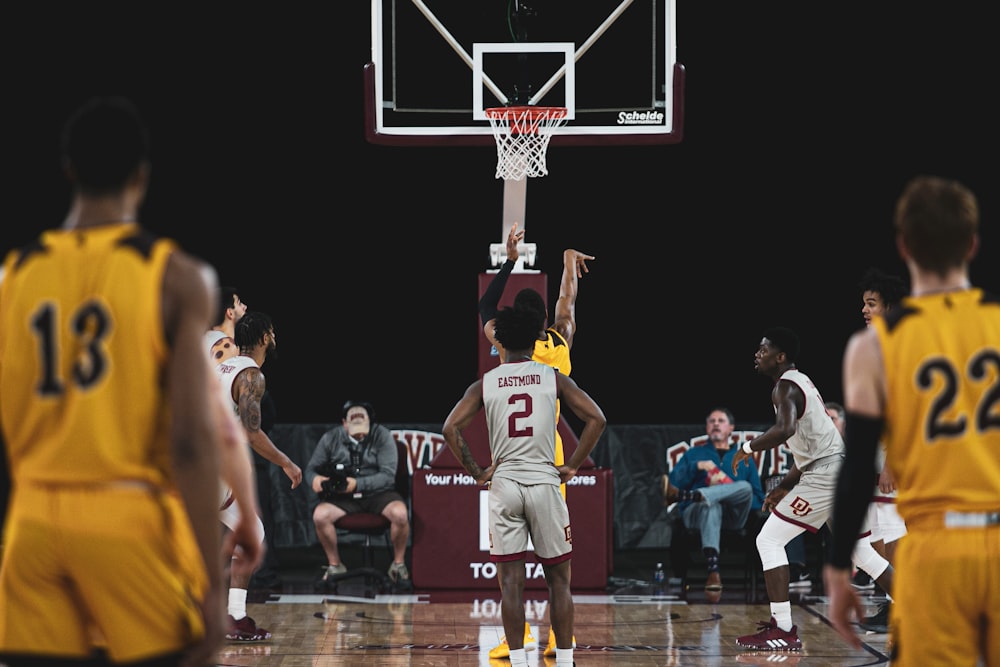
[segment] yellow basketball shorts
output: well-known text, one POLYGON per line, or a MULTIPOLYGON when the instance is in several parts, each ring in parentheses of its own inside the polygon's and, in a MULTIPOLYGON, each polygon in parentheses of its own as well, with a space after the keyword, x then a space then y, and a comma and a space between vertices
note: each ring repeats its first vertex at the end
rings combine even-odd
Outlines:
POLYGON ((207 586, 207 573, 180 496, 138 486, 19 487, 11 497, 0 578, 0 649, 2 653, 64 658, 87 658, 96 647, 104 648, 113 662, 130 662, 179 652, 205 634, 201 606, 207 586))
MULTIPOLYGON (((909 533, 899 542, 892 594, 895 602, 890 609, 890 627, 897 655, 893 665, 903 666, 950 665, 970 664, 978 647, 1000 647, 1000 578, 997 574, 1000 557, 1000 526, 925 530, 915 530, 908 524, 909 533)), ((997 664, 996 655, 990 664, 997 664)))

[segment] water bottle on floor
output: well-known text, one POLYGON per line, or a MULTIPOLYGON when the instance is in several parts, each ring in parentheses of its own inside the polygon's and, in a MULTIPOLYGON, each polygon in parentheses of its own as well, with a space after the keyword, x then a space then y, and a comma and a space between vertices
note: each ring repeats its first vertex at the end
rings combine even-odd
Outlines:
POLYGON ((658 562, 654 571, 653 578, 653 583, 654 591, 658 593, 663 591, 666 581, 666 575, 661 562, 658 562))

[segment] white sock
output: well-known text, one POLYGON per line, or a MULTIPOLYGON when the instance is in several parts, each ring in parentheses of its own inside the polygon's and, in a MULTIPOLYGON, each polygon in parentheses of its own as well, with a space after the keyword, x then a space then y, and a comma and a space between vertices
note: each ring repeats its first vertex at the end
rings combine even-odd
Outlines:
POLYGON ((510 659, 511 667, 526 667, 528 666, 525 649, 510 649, 510 659))
POLYGON ((246 610, 247 589, 229 588, 228 613, 237 621, 243 618, 247 615, 246 610))
POLYGON ((791 611, 790 601, 784 601, 770 604, 771 613, 775 620, 778 627, 786 632, 791 630, 792 626, 791 611))
POLYGON ((573 650, 572 648, 568 649, 561 649, 557 647, 556 650, 556 666, 570 666, 574 665, 573 650))

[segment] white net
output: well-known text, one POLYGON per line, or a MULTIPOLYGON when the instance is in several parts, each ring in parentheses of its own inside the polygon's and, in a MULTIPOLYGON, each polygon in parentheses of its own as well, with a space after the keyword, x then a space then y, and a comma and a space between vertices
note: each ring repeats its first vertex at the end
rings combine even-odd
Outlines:
POLYGON ((490 122, 497 146, 497 166, 495 175, 497 179, 520 181, 526 177, 538 177, 547 175, 546 158, 547 149, 554 130, 567 122, 567 109, 563 107, 502 107, 486 109, 486 114, 490 122))

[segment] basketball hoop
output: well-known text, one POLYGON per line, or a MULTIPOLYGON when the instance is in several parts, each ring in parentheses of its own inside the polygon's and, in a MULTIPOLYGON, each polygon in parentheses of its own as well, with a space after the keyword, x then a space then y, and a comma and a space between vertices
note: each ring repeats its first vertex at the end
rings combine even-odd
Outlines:
POLYGON ((491 126, 497 147, 496 179, 520 181, 527 177, 547 176, 546 157, 547 147, 555 129, 565 124, 567 120, 567 107, 521 106, 488 108, 484 110, 491 126))

